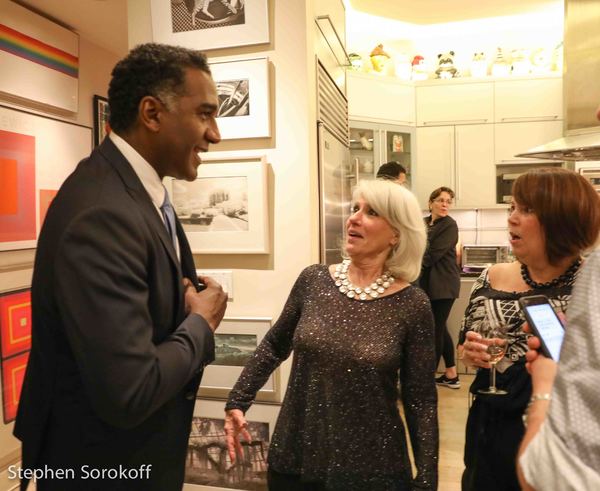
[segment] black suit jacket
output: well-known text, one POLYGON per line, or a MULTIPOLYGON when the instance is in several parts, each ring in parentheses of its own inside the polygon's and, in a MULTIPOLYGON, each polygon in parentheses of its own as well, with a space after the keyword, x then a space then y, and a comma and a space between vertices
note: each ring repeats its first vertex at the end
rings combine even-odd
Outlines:
POLYGON ((165 227, 144 187, 130 165, 108 137, 88 158, 82 161, 60 189, 49 210, 39 238, 32 283, 32 347, 21 396, 14 434, 22 440, 23 466, 29 468, 73 469, 77 478, 91 477, 93 468, 139 468, 143 464, 152 465, 148 479, 94 480, 59 480, 41 485, 39 489, 110 489, 179 490, 182 486, 185 460, 195 398, 203 367, 214 359, 214 337, 205 320, 196 314, 185 315, 182 275, 196 281, 192 253, 178 221, 177 225, 181 254, 181 266, 165 227))
POLYGON ((431 224, 431 216, 424 218, 428 231, 427 247, 423 259, 421 275, 419 279, 419 285, 428 295, 431 300, 448 299, 454 299, 459 297, 460 289, 460 270, 457 264, 456 255, 456 245, 458 241, 458 228, 454 219, 449 216, 441 217, 431 224))

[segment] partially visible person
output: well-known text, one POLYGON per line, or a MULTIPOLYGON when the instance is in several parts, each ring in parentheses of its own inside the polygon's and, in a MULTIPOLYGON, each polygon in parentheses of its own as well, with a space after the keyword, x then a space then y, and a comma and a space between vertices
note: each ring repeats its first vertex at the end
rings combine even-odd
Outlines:
POLYGON ((235 458, 234 447, 239 446, 238 436, 245 433, 246 421, 244 415, 272 371, 293 352, 292 372, 269 451, 269 490, 305 490, 386 491, 390 490, 437 489, 438 435, 433 323, 429 301, 423 292, 409 283, 418 277, 426 239, 421 213, 416 198, 405 187, 379 180, 361 181, 354 192, 351 217, 346 222, 345 260, 340 264, 329 266, 319 264, 308 267, 299 275, 280 317, 267 334, 237 381, 227 400, 225 426, 231 459, 235 458), (413 480, 404 423, 398 409, 398 380, 417 473, 413 480))
POLYGON ((566 312, 573 285, 581 265, 581 254, 595 243, 600 227, 600 219, 597 194, 588 181, 577 173, 561 168, 547 168, 527 172, 519 177, 513 185, 513 197, 508 221, 509 239, 516 262, 497 264, 484 271, 474 285, 462 325, 459 343, 464 341, 463 362, 479 369, 470 390, 474 397, 467 421, 462 489, 466 491, 495 490, 501 491, 520 490, 515 465, 518 447, 525 433, 522 418, 532 393, 531 379, 525 367, 525 354, 527 350, 527 335, 522 329, 525 320, 520 311, 518 299, 523 296, 538 294, 546 295, 557 312, 566 312), (507 350, 503 358, 497 365, 497 386, 509 393, 503 396, 481 395, 476 391, 489 385, 489 358, 480 332, 486 313, 486 299, 493 310, 493 316, 508 325, 509 339, 507 350))
POLYGON ((533 393, 526 417, 527 429, 520 448, 518 464, 520 484, 524 490, 553 491, 591 491, 600 489, 600 420, 597 415, 600 404, 600 392, 597 387, 600 376, 600 329, 600 248, 589 256, 575 285, 567 316, 565 336, 558 364, 537 352, 541 344, 536 336, 528 340, 529 350, 527 354, 528 368, 532 378, 533 393))
MULTIPOLYGON (((135 48, 113 68, 108 94, 112 132, 70 175, 51 204, 38 241, 32 285, 32 347, 19 405, 14 433, 22 442, 23 477, 40 470, 37 491, 125 490, 178 491, 182 488, 195 396, 204 367, 214 359, 214 333, 226 308, 226 295, 216 281, 202 277, 205 289, 201 292, 187 238, 171 207, 161 180, 166 176, 194 181, 201 161, 198 154, 221 140, 216 121, 218 97, 205 56, 197 51, 165 45, 145 44, 135 48)), ((21 490, 27 489, 27 479, 22 479, 21 490)))
POLYGON ((449 216, 449 210, 452 205, 455 194, 452 189, 445 187, 439 187, 430 194, 428 203, 430 214, 424 219, 428 232, 428 240, 427 247, 423 260, 421 274, 419 280, 419 286, 426 292, 430 299, 434 316, 435 328, 436 367, 443 355, 445 367, 445 373, 436 379, 436 384, 458 390, 460 384, 455 361, 455 347, 447 327, 447 320, 455 299, 459 297, 460 289, 460 271, 457 264, 456 251, 458 240, 458 228, 454 219, 449 216))
POLYGON ((407 171, 405 167, 396 161, 390 161, 380 166, 376 175, 377 179, 382 179, 389 180, 398 184, 404 185, 407 181, 407 171))

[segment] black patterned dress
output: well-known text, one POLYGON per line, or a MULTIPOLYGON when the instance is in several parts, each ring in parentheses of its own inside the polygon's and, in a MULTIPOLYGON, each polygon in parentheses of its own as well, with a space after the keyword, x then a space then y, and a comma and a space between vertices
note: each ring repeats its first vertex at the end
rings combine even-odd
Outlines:
POLYGON ((324 484, 328 490, 384 491, 422 489, 437 490, 438 429, 437 414, 437 394, 434 379, 435 366, 432 316, 428 297, 418 288, 411 286, 393 294, 368 301, 351 300, 337 290, 326 265, 313 265, 303 271, 296 282, 280 317, 264 338, 231 392, 226 407, 247 411, 258 391, 276 367, 294 351, 291 376, 270 447, 268 461, 273 470, 324 484), (404 423, 397 406, 399 379, 402 401, 418 474, 412 479, 404 423))
POLYGON ((525 367, 525 354, 527 350, 527 335, 522 329, 525 319, 520 309, 518 301, 520 297, 540 294, 548 297, 556 312, 566 312, 577 272, 563 284, 554 287, 534 289, 524 292, 511 292, 496 290, 490 286, 487 268, 475 282, 461 327, 459 344, 463 344, 467 330, 479 332, 485 313, 485 303, 488 298, 496 316, 509 326, 507 351, 504 357, 497 365, 496 386, 508 391, 508 395, 500 396, 478 395, 476 391, 489 385, 489 369, 479 369, 469 391, 475 396, 468 415, 464 458, 465 469, 462 479, 462 491, 519 491, 520 487, 517 480, 515 463, 519 445, 524 435, 523 415, 531 396, 531 381, 525 367))

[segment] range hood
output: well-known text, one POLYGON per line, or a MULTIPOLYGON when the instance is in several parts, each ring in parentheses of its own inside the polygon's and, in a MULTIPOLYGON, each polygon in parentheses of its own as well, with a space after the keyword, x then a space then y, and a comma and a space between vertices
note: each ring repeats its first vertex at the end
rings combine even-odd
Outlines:
POLYGON ((600 104, 600 31, 597 26, 600 22, 600 2, 592 0, 565 0, 564 64, 563 83, 563 97, 565 109, 565 136, 516 156, 521 157, 562 161, 600 161, 600 123, 596 118, 596 110, 600 104))
POLYGON ((515 155, 517 157, 522 157, 540 159, 545 159, 559 161, 600 161, 600 132, 595 132, 591 133, 568 136, 552 141, 544 145, 533 148, 524 153, 515 155))

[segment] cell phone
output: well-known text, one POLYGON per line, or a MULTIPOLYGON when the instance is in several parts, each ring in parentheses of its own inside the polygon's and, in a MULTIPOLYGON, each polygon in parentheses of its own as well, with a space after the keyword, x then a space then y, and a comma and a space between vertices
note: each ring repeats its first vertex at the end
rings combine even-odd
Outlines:
POLYGON ((557 361, 559 360, 560 352, 564 336, 564 328, 559 318, 555 312, 547 297, 543 295, 535 295, 520 298, 519 301, 520 306, 534 335, 540 339, 540 351, 547 357, 557 361))

